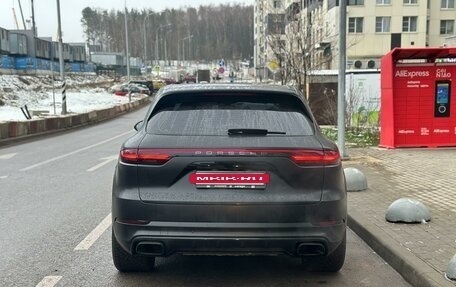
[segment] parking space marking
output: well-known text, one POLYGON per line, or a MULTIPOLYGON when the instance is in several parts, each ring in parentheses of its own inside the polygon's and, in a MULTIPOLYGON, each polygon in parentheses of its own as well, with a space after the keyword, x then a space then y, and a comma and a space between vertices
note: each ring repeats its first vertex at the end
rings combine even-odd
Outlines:
POLYGON ((54 286, 61 280, 62 276, 46 276, 35 286, 38 287, 50 287, 54 286))
POLYGON ((109 213, 102 221, 92 232, 88 234, 86 238, 77 245, 74 250, 88 250, 95 242, 106 230, 111 224, 111 213, 109 213))
POLYGON ((88 169, 87 168, 87 172, 91 172, 96 170, 109 163, 115 160, 117 160, 118 156, 117 154, 115 155, 99 159, 104 161, 88 169))
POLYGON ((113 137, 94 144, 85 147, 66 154, 61 155, 44 161, 27 167, 22 169, 19 170, 21 171, 27 171, 32 169, 46 164, 52 162, 56 161, 61 159, 78 153, 89 149, 103 144, 113 140, 131 133, 131 130, 127 132, 123 133, 113 137))

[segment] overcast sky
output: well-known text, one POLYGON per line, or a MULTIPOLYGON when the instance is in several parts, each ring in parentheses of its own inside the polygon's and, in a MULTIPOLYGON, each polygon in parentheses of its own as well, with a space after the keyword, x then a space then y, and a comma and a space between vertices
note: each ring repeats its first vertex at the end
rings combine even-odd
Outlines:
MULTIPOLYGON (((60 0, 63 42, 82 42, 84 41, 80 19, 82 9, 88 6, 93 8, 114 9, 124 9, 125 0, 60 0)), ((157 12, 161 11, 167 8, 196 7, 200 5, 214 5, 234 3, 243 3, 247 5, 254 5, 254 0, 191 0, 126 0, 126 4, 129 9, 134 8, 140 10, 144 8, 153 10, 157 12)), ((34 0, 35 12, 35 20, 38 31, 38 36, 43 37, 51 37, 56 41, 57 29, 57 19, 56 0, 34 0)), ((14 8, 19 26, 22 30, 22 20, 19 7, 18 0, 1 0, 0 19, 0 27, 8 29, 16 29, 16 26, 13 15, 13 8, 14 8)), ((31 0, 21 0, 23 13, 26 20, 31 18, 31 0)))

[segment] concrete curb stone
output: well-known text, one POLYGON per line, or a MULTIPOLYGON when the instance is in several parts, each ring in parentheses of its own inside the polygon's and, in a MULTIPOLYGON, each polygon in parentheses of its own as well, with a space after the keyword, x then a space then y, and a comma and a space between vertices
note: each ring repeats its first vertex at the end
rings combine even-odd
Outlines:
POLYGON ((365 217, 358 212, 353 210, 349 210, 348 219, 348 226, 391 266, 398 272, 411 284, 416 287, 431 287, 442 286, 454 287, 454 284, 444 279, 440 274, 430 267, 424 262, 400 246, 386 234, 375 225, 364 219, 365 217))

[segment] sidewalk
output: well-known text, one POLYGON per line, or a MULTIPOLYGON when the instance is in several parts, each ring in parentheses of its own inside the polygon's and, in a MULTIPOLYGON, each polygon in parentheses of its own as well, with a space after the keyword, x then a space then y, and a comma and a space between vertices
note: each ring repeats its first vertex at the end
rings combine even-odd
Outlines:
POLYGON ((450 281, 446 279, 444 274, 450 260, 456 253, 456 148, 422 149, 385 149, 374 147, 370 148, 354 148, 346 150, 351 159, 343 162, 344 167, 354 167, 363 172, 368 181, 369 189, 361 192, 349 192, 348 199, 349 226, 395 269, 414 286, 456 286, 456 281, 450 281), (404 197, 413 198, 419 200, 429 208, 432 217, 430 222, 423 224, 400 224, 390 223, 385 220, 385 214, 390 204, 396 200, 404 197))

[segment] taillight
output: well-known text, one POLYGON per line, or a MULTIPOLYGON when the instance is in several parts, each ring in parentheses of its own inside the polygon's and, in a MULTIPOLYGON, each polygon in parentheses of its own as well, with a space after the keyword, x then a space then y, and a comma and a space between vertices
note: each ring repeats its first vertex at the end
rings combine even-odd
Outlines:
POLYGON ((301 165, 314 165, 312 164, 321 165, 329 165, 338 164, 340 161, 340 157, 339 152, 331 150, 325 150, 321 151, 317 150, 303 150, 301 151, 299 150, 292 153, 291 158, 296 164, 301 165))
POLYGON ((131 163, 136 163, 137 159, 137 149, 122 149, 120 153, 120 158, 122 162, 131 163))
POLYGON ((247 148, 226 148, 212 149, 196 148, 182 149, 178 148, 174 149, 172 148, 168 149, 164 148, 162 149, 122 149, 120 154, 121 162, 137 164, 162 165, 169 161, 171 158, 180 156, 187 157, 216 157, 220 158, 227 157, 287 157, 298 165, 333 165, 340 163, 340 156, 338 151, 328 150, 298 149, 269 149, 247 148))
POLYGON ((161 165, 167 162, 172 156, 164 150, 160 149, 122 149, 120 153, 120 157, 123 162, 127 163, 140 164, 161 165))

